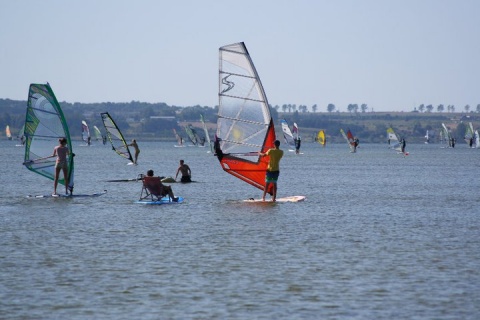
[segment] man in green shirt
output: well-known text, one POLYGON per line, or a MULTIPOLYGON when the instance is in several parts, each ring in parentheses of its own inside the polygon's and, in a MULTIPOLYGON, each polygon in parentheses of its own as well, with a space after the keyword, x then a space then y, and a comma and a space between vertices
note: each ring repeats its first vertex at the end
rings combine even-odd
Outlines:
POLYGON ((266 153, 260 153, 260 156, 270 156, 269 163, 267 168, 266 177, 266 182, 263 195, 262 200, 265 201, 265 197, 270 184, 272 184, 273 191, 272 194, 272 201, 274 202, 276 201, 277 187, 277 182, 279 175, 279 165, 280 161, 283 156, 283 150, 279 149, 280 144, 280 140, 275 140, 274 144, 274 148, 269 149, 266 153))

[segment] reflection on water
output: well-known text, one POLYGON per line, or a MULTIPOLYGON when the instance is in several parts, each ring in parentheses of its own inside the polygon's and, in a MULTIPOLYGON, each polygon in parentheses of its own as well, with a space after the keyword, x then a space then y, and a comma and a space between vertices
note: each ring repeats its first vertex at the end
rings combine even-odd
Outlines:
POLYGON ((351 154, 345 145, 302 145, 303 155, 286 154, 281 164, 278 196, 305 195, 308 200, 302 203, 270 204, 243 203, 244 199, 261 197, 261 191, 251 187, 222 171, 216 159, 203 148, 174 148, 172 143, 142 143, 138 166, 129 166, 107 146, 74 147, 76 155, 76 193, 88 193, 108 190, 107 195, 97 198, 50 199, 26 199, 25 194, 50 194, 54 184, 22 167, 22 148, 13 146, 12 141, 2 141, 3 165, 0 169, 4 186, 0 209, 0 318, 113 318, 117 319, 200 318, 362 318, 449 318, 474 319, 480 316, 479 272, 480 258, 480 225, 478 217, 478 160, 480 150, 471 150, 462 145, 454 149, 440 149, 438 145, 409 145, 410 156, 397 155, 383 145, 362 145, 357 154, 351 154), (140 195, 140 182, 105 182, 112 179, 131 179, 151 168, 159 175, 174 176, 181 158, 191 167, 195 184, 172 184, 176 194, 186 197, 184 204, 164 206, 141 206, 133 203, 140 195))

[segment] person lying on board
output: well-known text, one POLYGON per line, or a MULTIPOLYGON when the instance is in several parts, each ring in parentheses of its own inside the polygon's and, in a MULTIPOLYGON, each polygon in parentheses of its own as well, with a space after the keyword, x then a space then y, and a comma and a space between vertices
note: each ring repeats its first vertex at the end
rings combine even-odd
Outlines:
POLYGON ((178 198, 174 196, 173 190, 172 190, 171 186, 167 186, 162 184, 160 177, 155 177, 154 175, 154 171, 150 169, 150 170, 147 171, 147 175, 143 178, 143 184, 146 189, 153 195, 159 198, 162 198, 168 195, 174 202, 178 202, 178 198))
POLYGON ((175 180, 177 179, 179 173, 181 172, 182 176, 181 177, 181 182, 192 182, 191 179, 191 172, 190 168, 186 163, 185 165, 184 160, 180 160, 180 164, 178 168, 176 173, 175 180))

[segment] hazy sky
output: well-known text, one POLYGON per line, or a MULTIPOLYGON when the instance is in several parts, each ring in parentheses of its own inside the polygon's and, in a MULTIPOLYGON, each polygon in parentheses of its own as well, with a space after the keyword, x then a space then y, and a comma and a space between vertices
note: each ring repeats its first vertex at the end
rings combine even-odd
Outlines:
POLYGON ((474 110, 480 102, 480 0, 289 0, 244 0, 240 1, 208 0, 0 0, 0 98, 27 100, 28 84, 49 82, 60 101, 75 102, 165 102, 170 105, 184 106, 199 105, 212 107, 218 103, 218 47, 242 41, 246 44, 261 78, 270 104, 318 105, 318 111, 326 111, 327 103, 333 103, 343 112, 349 103, 366 104, 375 111, 409 111, 420 104, 453 104, 459 112, 468 103, 474 110))

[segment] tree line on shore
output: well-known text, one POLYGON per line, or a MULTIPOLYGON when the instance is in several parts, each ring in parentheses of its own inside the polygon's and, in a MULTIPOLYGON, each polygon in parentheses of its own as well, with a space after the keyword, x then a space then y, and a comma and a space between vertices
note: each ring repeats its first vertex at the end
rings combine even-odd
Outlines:
MULTIPOLYGON (((314 105, 311 112, 304 106, 298 107, 294 105, 272 106, 272 116, 280 133, 279 119, 285 118, 290 124, 297 123, 300 129, 300 133, 304 141, 312 140, 318 130, 325 130, 330 142, 341 142, 343 138, 340 133, 340 128, 349 129, 364 142, 378 143, 386 141, 386 129, 391 126, 402 137, 412 143, 424 141, 424 137, 427 130, 431 133, 432 137, 439 133, 442 123, 446 124, 455 138, 459 139, 463 138, 466 128, 466 123, 472 122, 476 130, 480 122, 480 104, 475 112, 465 107, 465 112, 455 112, 454 108, 450 107, 447 113, 441 112, 442 108, 437 107, 437 112, 432 112, 432 108, 421 105, 410 112, 367 112, 368 108, 366 104, 358 105, 353 104, 348 106, 348 112, 340 112, 333 104, 329 104, 326 112, 317 112, 318 108, 314 105)), ((183 133, 184 127, 189 124, 195 127, 201 128, 200 115, 204 116, 211 138, 214 134, 218 106, 212 107, 198 105, 185 107, 175 106, 170 106, 164 103, 149 103, 134 101, 126 103, 76 103, 60 102, 68 123, 71 135, 75 138, 81 136, 81 121, 84 120, 91 126, 95 125, 103 131, 103 124, 100 116, 100 112, 109 112, 115 120, 125 136, 155 140, 174 140, 173 129, 183 133)), ((25 120, 26 101, 0 99, 0 126, 4 128, 9 125, 13 135, 17 135, 25 120)))

